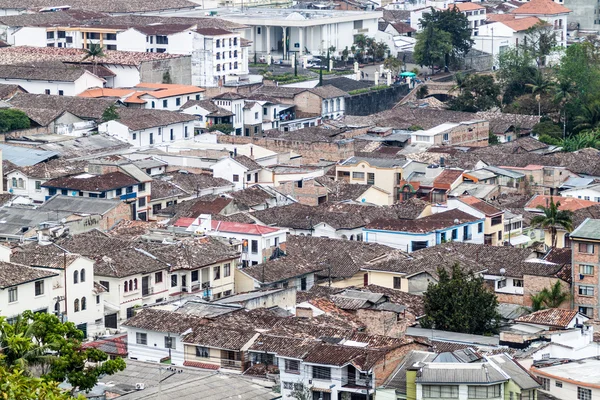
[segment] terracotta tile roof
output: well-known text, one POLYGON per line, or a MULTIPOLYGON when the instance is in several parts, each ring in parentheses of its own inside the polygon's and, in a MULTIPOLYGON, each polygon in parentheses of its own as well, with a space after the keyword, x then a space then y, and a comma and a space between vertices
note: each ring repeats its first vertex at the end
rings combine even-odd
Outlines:
POLYGON ((309 351, 307 355, 303 358, 304 362, 327 365, 340 366, 351 364, 361 371, 367 371, 373 367, 379 360, 385 356, 386 351, 382 350, 368 349, 351 346, 324 344, 320 344, 309 351))
POLYGON ((104 111, 109 107, 116 103, 116 99, 101 99, 83 98, 71 96, 61 96, 40 94, 18 93, 8 102, 17 109, 45 109, 67 111, 80 118, 85 119, 89 119, 100 120, 104 111))
POLYGON ((578 310, 572 310, 556 308, 550 308, 519 317, 514 321, 517 322, 536 324, 566 329, 569 324, 578 314, 578 310))
POLYGON ((453 9, 455 8, 460 11, 462 12, 476 10, 484 9, 486 8, 478 4, 470 2, 463 2, 461 3, 456 3, 450 6, 449 8, 453 9))
POLYGON ((328 99, 348 96, 348 93, 332 85, 325 85, 309 89, 308 91, 324 99, 328 99))
POLYGON ((248 224, 235 222, 215 221, 211 221, 212 228, 215 232, 234 233, 243 233, 253 235, 260 235, 272 233, 281 231, 281 229, 255 224, 248 224))
POLYGON ((536 17, 529 17, 525 18, 517 18, 519 19, 501 21, 499 22, 517 32, 525 31, 529 29, 542 22, 541 20, 536 17))
POLYGON ((168 97, 181 95, 188 94, 195 94, 206 91, 205 89, 195 86, 189 85, 173 84, 151 83, 143 83, 143 82, 136 85, 135 87, 141 90, 148 89, 153 89, 151 90, 145 91, 145 94, 158 99, 168 97))
POLYGON ((422 317, 425 313, 423 296, 412 294, 402 291, 388 288, 372 284, 367 285, 369 286, 360 287, 356 287, 356 290, 373 293, 382 294, 386 296, 389 302, 396 304, 405 306, 407 311, 411 313, 416 317, 422 317))
POLYGON ((260 205, 265 203, 269 200, 274 199, 274 196, 263 189, 259 185, 255 185, 248 188, 228 193, 228 195, 234 199, 237 203, 245 206, 249 208, 251 207, 260 205))
POLYGON ((93 341, 82 344, 82 348, 95 348, 104 352, 111 356, 123 357, 127 357, 128 353, 128 349, 127 334, 122 334, 104 338, 98 339, 93 341))
POLYGON ((448 211, 417 219, 381 219, 373 221, 364 228, 368 229, 385 230, 400 232, 424 233, 459 225, 470 222, 478 221, 480 219, 458 209, 448 210, 448 211))
POLYGON ((138 97, 146 92, 131 89, 109 88, 92 88, 94 89, 89 89, 79 94, 78 97, 91 98, 122 98, 125 103, 136 104, 144 104, 147 102, 138 97))
POLYGON ((228 35, 232 34, 232 32, 224 29, 218 28, 199 28, 195 30, 197 31, 196 32, 201 34, 205 36, 215 36, 228 35))
POLYGON ((197 193, 197 191, 212 188, 232 187, 232 183, 224 179, 213 177, 212 174, 207 174, 183 173, 179 171, 173 171, 154 179, 162 179, 170 181, 189 193, 197 193))
POLYGON ((163 110, 147 109, 118 108, 117 111, 119 118, 117 122, 126 126, 133 131, 138 131, 155 127, 164 127, 173 124, 192 121, 196 119, 196 116, 177 112, 163 110))
POLYGON ((517 9, 511 11, 512 13, 517 14, 530 14, 547 15, 566 14, 572 11, 566 7, 551 0, 531 0, 520 5, 517 9))
MULTIPOLYGON (((70 82, 74 82, 84 74, 86 70, 80 67, 70 66, 60 63, 43 63, 39 62, 34 64, 23 65, 0 65, 0 78, 7 79, 36 80, 47 81, 70 82)), ((0 64, 2 62, 0 57, 0 64)))
POLYGON ((162 332, 166 331, 177 334, 181 334, 189 329, 194 329, 203 323, 204 319, 197 316, 178 313, 170 311, 151 308, 145 308, 137 312, 133 317, 122 323, 122 325, 134 328, 162 332))
POLYGON ((87 162, 83 161, 67 161, 63 159, 57 159, 43 162, 30 166, 14 166, 11 168, 4 168, 4 172, 5 174, 14 170, 18 170, 28 177, 33 178, 50 179, 85 172, 85 167, 87 166, 87 162))
POLYGON ((140 182, 128 175, 118 171, 102 175, 95 175, 83 177, 73 176, 60 177, 49 180, 42 184, 42 187, 56 188, 63 189, 98 192, 100 192, 136 185, 140 182))
POLYGON ((35 248, 35 251, 27 251, 27 247, 23 250, 13 252, 11 256, 11 261, 17 263, 33 267, 37 267, 55 269, 63 269, 68 266, 81 257, 81 256, 74 254, 68 254, 65 256, 64 252, 53 246, 40 247, 35 248))
POLYGON ((444 169, 434 180, 434 187, 436 188, 449 189, 451 184, 452 184, 461 177, 464 171, 461 169, 444 169))
POLYGON ((151 186, 151 201, 168 198, 175 197, 180 197, 189 196, 190 194, 182 189, 178 186, 171 182, 158 179, 153 179, 151 186))
POLYGON ((322 270, 325 267, 316 262, 311 262, 300 257, 287 255, 273 260, 269 260, 260 264, 247 267, 240 270, 240 272, 251 277, 262 284, 270 284, 287 280, 293 278, 302 276, 322 270))
POLYGON ((224 93, 214 96, 213 99, 228 100, 238 100, 243 99, 246 97, 242 95, 234 92, 224 92, 224 93))
POLYGON ((39 269, 19 264, 6 262, 0 262, 0 289, 5 289, 14 286, 41 279, 47 278, 58 275, 58 273, 39 269))
POLYGON ((196 218, 201 214, 207 214, 216 215, 221 213, 228 205, 234 201, 233 199, 214 195, 208 195, 179 203, 173 206, 165 208, 159 211, 161 215, 167 215, 171 216, 173 221, 176 221, 181 218, 196 218))
POLYGON ((184 366, 200 368, 205 369, 217 370, 221 368, 220 367, 219 365, 205 363, 192 361, 184 361, 184 366))
POLYGON ((543 260, 561 265, 569 264, 570 265, 572 261, 572 248, 551 248, 545 256, 543 260))
POLYGON ((21 86, 14 84, 1 84, 0 87, 0 99, 4 100, 8 100, 10 98, 15 94, 19 92, 25 92, 25 91, 21 86))
MULTIPOLYGON (((117 1, 107 1, 100 3, 89 0, 73 0, 68 3, 72 8, 90 11, 117 13, 125 13, 157 11, 165 10, 186 8, 190 9, 195 8, 197 4, 184 0, 166 0, 159 3, 151 3, 141 0, 133 0, 125 3, 117 1)), ((9 0, 3 0, 0 4, 1 8, 24 10, 39 10, 50 7, 56 6, 55 2, 48 0, 27 0, 23 1, 9 0)))
POLYGON ((232 351, 239 351, 258 334, 254 329, 249 329, 251 330, 241 328, 237 329, 231 329, 218 326, 204 325, 193 328, 193 332, 185 336, 182 340, 186 343, 232 351))
POLYGON ((488 13, 486 16, 486 20, 489 22, 499 22, 513 20, 516 18, 514 14, 510 14, 488 13))
POLYGON ((482 200, 477 198, 473 196, 467 196, 460 196, 459 199, 464 203, 470 206, 483 213, 487 216, 493 216, 491 215, 501 214, 503 211, 482 200))
POLYGON ((244 155, 240 155, 242 156, 237 156, 232 159, 239 163, 245 167, 250 171, 259 170, 263 168, 262 166, 252 159, 244 155))
POLYGON ((598 203, 592 201, 580 199, 572 197, 567 197, 539 195, 536 195, 532 198, 526 203, 524 208, 529 209, 537 209, 537 207, 545 207, 549 205, 552 199, 555 203, 560 202, 559 210, 574 211, 598 205, 598 203))

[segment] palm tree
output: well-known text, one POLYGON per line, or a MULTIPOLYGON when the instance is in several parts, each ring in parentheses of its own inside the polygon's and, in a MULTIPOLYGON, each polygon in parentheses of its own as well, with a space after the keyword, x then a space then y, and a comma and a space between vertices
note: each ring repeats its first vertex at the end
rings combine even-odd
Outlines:
POLYGON ((560 104, 563 110, 563 137, 566 137, 566 104, 570 101, 573 96, 575 89, 574 85, 572 81, 567 79, 559 82, 555 89, 554 101, 559 104, 560 104))
POLYGON ((569 300, 571 296, 568 291, 563 291, 560 281, 557 280, 550 288, 544 288, 537 294, 531 296, 532 305, 531 310, 533 311, 537 311, 548 308, 557 308, 561 306, 565 301, 569 300))
POLYGON ((361 56, 361 58, 364 57, 364 53, 365 49, 368 45, 368 39, 365 35, 361 34, 360 34, 356 36, 355 37, 354 42, 357 50, 358 50, 356 54, 361 56))
POLYGON ((596 100, 592 102, 584 105, 581 109, 581 114, 576 116, 574 120, 577 124, 574 129, 576 131, 581 131, 585 129, 593 129, 597 127, 600 123, 600 101, 596 100))
POLYGON ((13 324, 9 324, 6 320, 0 318, 0 347, 4 356, 0 361, 0 365, 10 368, 17 368, 30 375, 32 367, 43 367, 51 362, 54 357, 48 354, 48 348, 45 346, 40 346, 34 339, 33 333, 35 326, 29 323, 27 319, 19 316, 13 324))
POLYGON ((551 247, 556 248, 557 232, 557 228, 562 228, 570 232, 573 230, 572 216, 572 212, 567 210, 559 210, 560 206, 560 202, 555 203, 552 197, 550 199, 550 204, 547 206, 540 205, 536 208, 542 211, 542 215, 537 215, 532 218, 530 225, 533 227, 541 227, 546 230, 550 230, 551 236, 551 247))
POLYGON ((462 95, 462 90, 466 87, 466 83, 468 76, 468 75, 464 73, 459 71, 454 76, 455 84, 452 88, 452 90, 458 90, 460 95, 461 93, 462 95))
POLYGON ((84 57, 81 61, 84 61, 91 58, 93 63, 93 73, 97 76, 97 59, 105 56, 103 51, 103 47, 98 43, 94 43, 90 42, 88 48, 84 50, 86 53, 84 57))
POLYGON ((525 85, 530 89, 532 94, 538 102, 538 116, 541 116, 541 104, 540 100, 542 95, 548 92, 554 86, 553 82, 546 78, 542 72, 538 70, 535 74, 531 82, 525 85))

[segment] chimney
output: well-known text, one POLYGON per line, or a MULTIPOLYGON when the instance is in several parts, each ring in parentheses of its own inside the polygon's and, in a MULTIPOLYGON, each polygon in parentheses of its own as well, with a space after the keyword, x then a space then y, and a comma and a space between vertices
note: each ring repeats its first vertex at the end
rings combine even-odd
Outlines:
POLYGON ((234 157, 237 157, 237 148, 234 148, 234 157))
POLYGON ((253 146, 250 146, 250 158, 254 159, 253 152, 253 146))
POLYGON ((443 168, 440 168, 440 166, 436 164, 429 164, 431 165, 427 166, 425 174, 427 179, 428 178, 434 178, 438 176, 443 170, 443 168))

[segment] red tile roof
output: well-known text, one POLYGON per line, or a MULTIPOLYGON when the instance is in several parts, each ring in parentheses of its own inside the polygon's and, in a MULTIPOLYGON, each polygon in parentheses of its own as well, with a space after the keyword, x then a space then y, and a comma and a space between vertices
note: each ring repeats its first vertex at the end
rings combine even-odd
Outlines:
POLYGON ((515 320, 515 322, 531 323, 534 324, 551 326, 555 327, 566 328, 573 319, 577 316, 578 312, 577 310, 572 310, 556 308, 552 308, 539 311, 526 315, 520 317, 515 320))
POLYGON ((542 23, 542 21, 536 17, 528 17, 526 18, 520 18, 511 20, 499 21, 503 24, 508 27, 517 32, 524 31, 531 28, 540 23, 542 23))
POLYGON ((216 221, 212 220, 211 225, 212 229, 216 231, 226 232, 233 233, 244 233, 254 235, 259 235, 271 233, 276 232, 282 229, 255 224, 249 224, 234 222, 216 221))
POLYGON ((194 222, 196 218, 195 218, 181 217, 183 218, 179 218, 174 224, 175 227, 188 227, 194 222))
POLYGON ((199 368, 217 370, 220 368, 218 365, 211 364, 199 362, 189 361, 184 361, 184 366, 194 367, 199 368))
POLYGON ((464 203, 474 208, 488 216, 501 213, 503 212, 490 204, 473 196, 461 196, 459 199, 464 203))
POLYGON ((524 209, 535 209, 539 206, 545 207, 550 204, 552 198, 555 203, 561 202, 558 208, 561 210, 574 211, 598 205, 597 202, 570 197, 555 197, 544 195, 536 195, 530 201, 525 204, 524 209))
POLYGON ((482 6, 471 2, 467 2, 465 3, 456 3, 450 6, 449 8, 455 8, 462 12, 476 10, 484 9, 486 8, 482 6))
POLYGON ((450 185, 454 182, 461 177, 464 171, 459 169, 446 169, 439 174, 434 180, 434 187, 444 189, 450 189, 450 185))
POLYGON ((516 9, 511 11, 512 13, 517 14, 530 14, 551 15, 569 13, 571 12, 571 10, 551 0, 532 0, 525 3, 516 9))

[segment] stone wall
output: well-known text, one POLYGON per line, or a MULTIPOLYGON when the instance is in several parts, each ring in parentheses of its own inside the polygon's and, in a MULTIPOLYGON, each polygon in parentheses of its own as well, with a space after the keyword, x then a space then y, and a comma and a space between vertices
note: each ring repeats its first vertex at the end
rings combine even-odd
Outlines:
MULTIPOLYGON (((401 85, 393 85, 388 88, 375 91, 371 91, 364 93, 353 95, 345 99, 345 114, 363 116, 372 114, 387 110, 391 108, 409 93, 410 89, 406 83, 401 85)), ((380 82, 385 83, 385 76, 380 82)))
POLYGON ((298 187, 298 183, 295 181, 286 182, 281 184, 277 189, 279 192, 292 197, 302 204, 312 206, 317 206, 319 203, 319 198, 327 198, 328 192, 327 188, 321 185, 316 183, 314 179, 304 180, 301 188, 298 187))
POLYGON ((141 82, 154 83, 163 83, 164 74, 168 72, 171 79, 170 83, 177 84, 192 85, 192 71, 191 56, 180 56, 182 57, 172 58, 162 60, 142 62, 140 66, 140 74, 141 82))
POLYGON ((366 327, 366 333, 372 335, 377 335, 397 337, 403 336, 406 331, 407 326, 415 324, 414 316, 409 314, 407 318, 397 318, 397 313, 390 311, 358 309, 355 314, 358 320, 362 322, 366 327))

